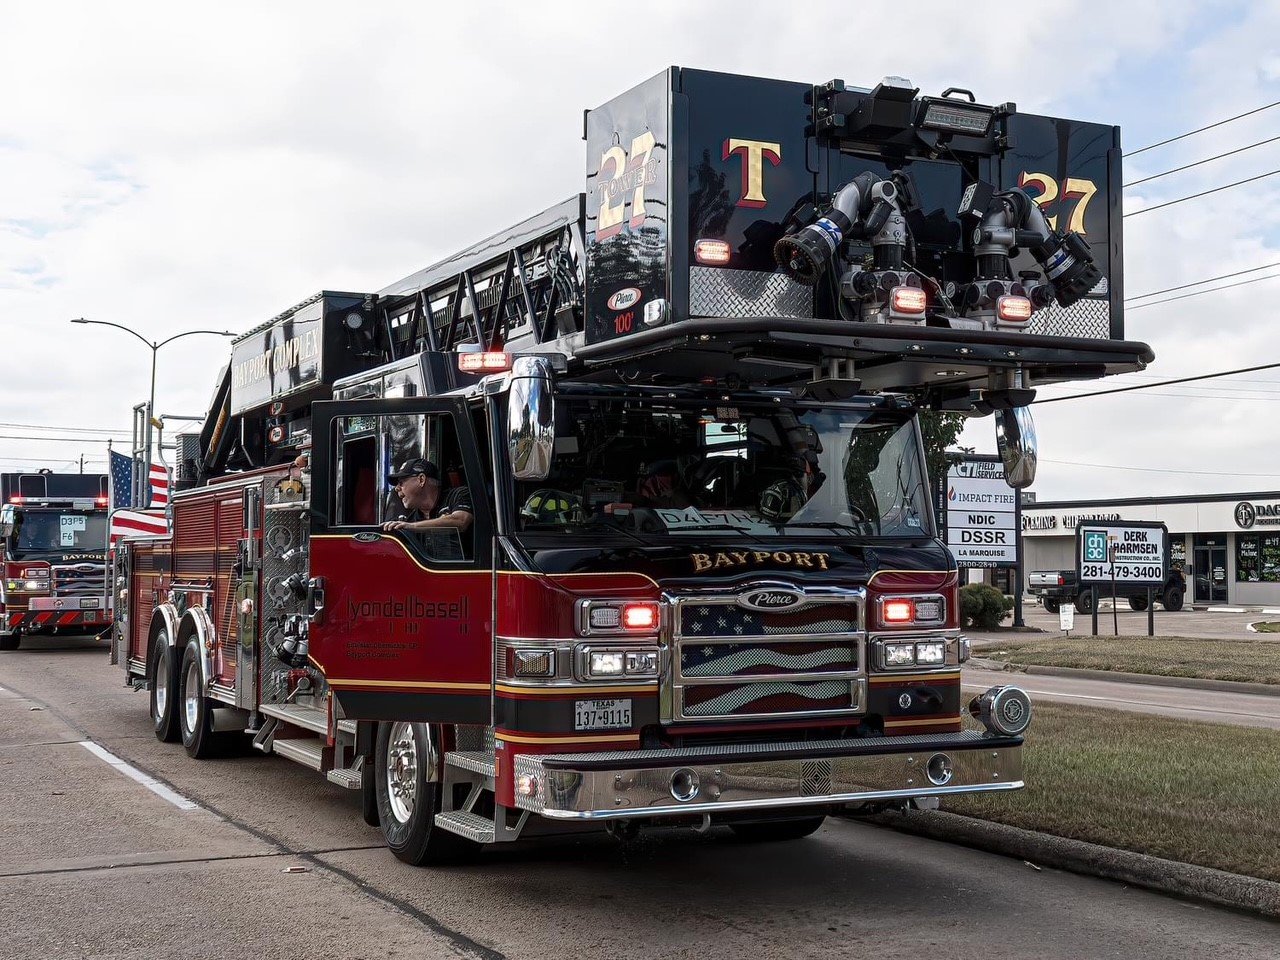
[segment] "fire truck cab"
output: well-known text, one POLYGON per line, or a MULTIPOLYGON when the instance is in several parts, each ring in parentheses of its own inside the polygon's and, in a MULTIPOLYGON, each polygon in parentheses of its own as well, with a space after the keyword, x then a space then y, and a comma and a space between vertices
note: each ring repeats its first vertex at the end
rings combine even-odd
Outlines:
POLYGON ((995 416, 1008 480, 1024 487, 1034 475, 1035 439, 1027 408, 1036 385, 1143 368, 1153 353, 1121 338, 1119 148, 1116 128, 1030 116, 953 95, 926 97, 899 79, 865 90, 671 69, 587 115, 587 192, 370 295, 323 292, 238 339, 173 512, 172 536, 125 541, 116 572, 120 658, 134 684, 149 688, 155 732, 201 758, 237 736, 363 792, 365 815, 401 860, 432 863, 540 830, 593 823, 625 834, 648 824, 727 825, 749 839, 804 837, 835 809, 935 803, 947 794, 1018 790, 1030 700, 1008 685, 963 702, 957 563, 937 537, 917 412, 928 409, 995 416))
POLYGON ((105 474, 61 474, 44 471, 0 474, 0 562, 3 566, 3 578, 0 582, 0 650, 18 649, 24 635, 67 633, 105 633, 111 622, 106 585, 108 480, 105 474))

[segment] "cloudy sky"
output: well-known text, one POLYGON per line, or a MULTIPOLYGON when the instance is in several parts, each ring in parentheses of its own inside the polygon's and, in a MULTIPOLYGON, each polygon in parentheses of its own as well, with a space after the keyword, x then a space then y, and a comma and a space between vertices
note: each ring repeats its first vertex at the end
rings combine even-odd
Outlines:
MULTIPOLYGON (((914 3, 897 8, 900 16, 853 14, 847 3, 686 3, 608 4, 226 3, 203 5, 125 2, 3 4, 0 51, 0 470, 103 464, 106 430, 126 446, 132 406, 146 399, 152 352, 120 330, 68 324, 79 316, 128 325, 152 341, 191 329, 245 331, 320 289, 373 290, 583 189, 582 112, 672 64, 816 82, 836 77, 867 87, 889 73, 909 77, 928 94, 952 85, 974 89, 982 102, 1016 101, 1021 110, 1119 124, 1129 150, 1280 100, 1280 3, 1159 2, 1043 4, 914 3)), ((1042 459, 1036 490, 1041 499, 1280 489, 1280 369, 1234 378, 1036 407, 1042 459)), ((1126 190, 1127 292, 1132 296, 1280 262, 1280 175, 1135 217, 1143 208, 1280 168, 1280 141, 1126 190)), ((1272 313, 1280 281, 1265 281, 1127 311, 1127 337, 1150 342, 1159 359, 1147 372, 1086 390, 1280 361, 1272 313)), ((171 415, 202 415, 230 344, 214 336, 196 336, 168 345, 158 354, 157 411, 171 415)), ((1126 159, 1125 180, 1131 181, 1280 135, 1280 107, 1126 159)), ((962 442, 994 453, 991 421, 971 423, 962 442)), ((1222 283, 1280 274, 1278 268, 1247 273, 1222 283)), ((1055 386, 1043 398, 1081 391, 1055 386)))

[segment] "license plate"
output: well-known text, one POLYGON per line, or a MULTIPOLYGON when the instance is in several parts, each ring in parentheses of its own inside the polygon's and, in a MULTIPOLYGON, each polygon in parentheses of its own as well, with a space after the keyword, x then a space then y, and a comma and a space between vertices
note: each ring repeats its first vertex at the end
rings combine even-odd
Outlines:
POLYGON ((80 601, 80 609, 98 609, 100 605, 100 598, 82 598, 80 601))
POLYGON ((629 728, 632 724, 632 699, 609 699, 607 700, 585 700, 575 701, 575 730, 592 730, 629 728))

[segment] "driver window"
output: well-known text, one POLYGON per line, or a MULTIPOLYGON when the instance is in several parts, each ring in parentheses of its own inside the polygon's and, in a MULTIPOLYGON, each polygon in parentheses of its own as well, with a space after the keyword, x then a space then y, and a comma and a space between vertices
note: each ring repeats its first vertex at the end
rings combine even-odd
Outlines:
POLYGON ((391 414, 380 416, 353 416, 336 420, 338 453, 335 459, 335 521, 337 526, 377 527, 391 522, 408 525, 386 532, 403 540, 425 560, 462 562, 474 557, 474 507, 455 425, 450 414, 391 414))

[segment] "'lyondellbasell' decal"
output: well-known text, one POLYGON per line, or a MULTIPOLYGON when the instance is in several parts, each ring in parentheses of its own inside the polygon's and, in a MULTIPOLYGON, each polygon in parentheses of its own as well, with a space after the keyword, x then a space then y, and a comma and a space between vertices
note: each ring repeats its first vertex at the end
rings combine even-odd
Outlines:
POLYGON ((830 553, 824 552, 784 551, 724 551, 712 553, 692 553, 691 558, 696 573, 701 572, 752 567, 772 566, 791 567, 802 569, 828 570, 830 553))

